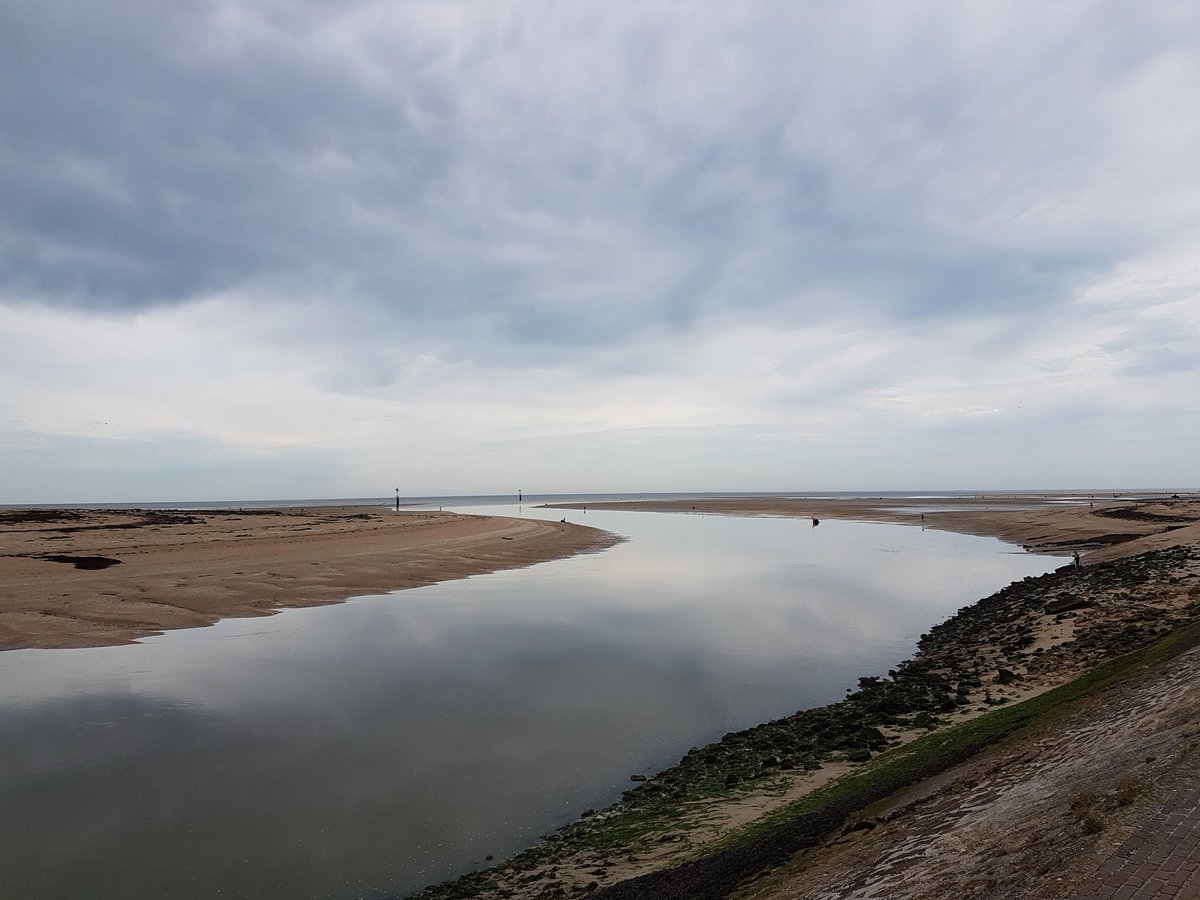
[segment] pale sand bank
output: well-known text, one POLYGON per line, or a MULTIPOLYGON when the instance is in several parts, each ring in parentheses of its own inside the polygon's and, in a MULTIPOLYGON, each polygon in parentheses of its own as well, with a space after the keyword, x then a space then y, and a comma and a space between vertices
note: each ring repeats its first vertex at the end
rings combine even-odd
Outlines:
POLYGON ((528 565, 612 546, 619 537, 576 524, 434 512, 399 512, 377 507, 326 508, 304 510, 188 511, 0 510, 0 649, 78 647, 122 644, 168 629, 212 624, 221 618, 266 615, 278 609, 338 602, 358 595, 380 593, 528 565))

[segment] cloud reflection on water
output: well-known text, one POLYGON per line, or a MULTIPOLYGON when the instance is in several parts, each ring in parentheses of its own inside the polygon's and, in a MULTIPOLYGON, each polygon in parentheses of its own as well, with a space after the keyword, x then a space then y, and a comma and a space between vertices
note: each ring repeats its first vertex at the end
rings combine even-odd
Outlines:
POLYGON ((586 521, 633 537, 609 552, 261 619, 227 620, 211 628, 170 633, 137 646, 73 651, 18 651, 0 656, 0 842, 20 850, 15 878, 27 898, 60 896, 69 884, 89 884, 95 897, 209 897, 218 890, 258 897, 360 896, 366 888, 403 892, 518 848, 585 808, 614 800, 632 772, 659 768, 724 732, 836 698, 857 675, 884 671, 909 652, 914 637, 933 622, 1009 580, 1052 567, 1055 561, 1005 553, 995 541, 878 525, 681 516, 588 512, 586 521))

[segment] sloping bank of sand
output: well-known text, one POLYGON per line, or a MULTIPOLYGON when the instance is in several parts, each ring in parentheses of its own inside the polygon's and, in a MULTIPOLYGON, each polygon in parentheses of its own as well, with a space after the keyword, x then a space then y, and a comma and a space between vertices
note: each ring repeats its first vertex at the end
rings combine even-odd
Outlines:
POLYGON ((1122 834, 1156 814, 1154 805, 1175 788, 1197 743, 1194 702, 1141 715, 1136 704, 1167 694, 1158 679, 1167 678, 1188 696, 1198 664, 1160 662, 1200 640, 1200 502, 1193 498, 1111 498, 1068 505, 1051 496, 1007 498, 837 501, 801 498, 757 498, 588 504, 590 508, 743 515, 794 515, 896 522, 999 537, 1041 552, 1082 553, 1084 565, 1015 583, 963 610, 922 637, 917 654, 884 679, 867 679, 844 701, 728 735, 628 791, 613 807, 587 814, 503 865, 427 889, 424 896, 440 898, 562 898, 586 895, 613 900, 747 898, 896 898, 1069 896, 1071 886, 1084 887, 1122 834), (953 766, 993 744, 997 749, 965 774, 953 766), (888 852, 860 836, 868 833, 895 840, 888 852), (832 834, 832 850, 815 849, 832 834), (928 814, 934 797, 941 818, 928 814))
POLYGON ((168 629, 212 624, 221 618, 266 615, 277 609, 339 602, 358 595, 384 592, 518 567, 609 547, 620 539, 605 532, 576 524, 434 512, 401 512, 365 507, 193 512, 0 509, 0 649, 81 647, 121 644, 168 629))

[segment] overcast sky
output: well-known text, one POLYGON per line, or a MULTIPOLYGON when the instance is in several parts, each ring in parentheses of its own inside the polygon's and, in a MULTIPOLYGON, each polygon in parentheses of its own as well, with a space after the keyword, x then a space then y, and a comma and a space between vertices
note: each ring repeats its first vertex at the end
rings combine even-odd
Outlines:
POLYGON ((1200 431, 1200 20, 1193 2, 584 2, 261 0, 0 0, 0 502, 183 500, 571 491, 836 490, 1195 486, 1200 431))

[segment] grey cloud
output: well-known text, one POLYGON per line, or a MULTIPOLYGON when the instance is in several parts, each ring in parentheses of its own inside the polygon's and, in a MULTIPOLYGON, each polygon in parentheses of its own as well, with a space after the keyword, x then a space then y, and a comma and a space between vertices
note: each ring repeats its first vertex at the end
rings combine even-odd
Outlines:
POLYGON ((21 473, 21 477, 0 482, 0 503, 59 503, 85 499, 91 502, 131 502, 155 500, 242 499, 271 499, 309 496, 314 492, 313 471, 324 472, 323 478, 353 480, 355 472, 341 453, 301 447, 280 447, 251 453, 223 441, 198 433, 160 431, 135 438, 103 438, 0 429, 0 443, 9 473, 21 473))
POLYGON ((1200 371, 1200 335, 1176 318, 1153 319, 1139 318, 1135 315, 1129 317, 1120 335, 1101 344, 1098 349, 1116 360, 1120 374, 1127 378, 1150 377, 1200 371))
MULTIPOLYGON (((2 106, 10 140, 0 175, 8 250, 0 273, 14 295, 30 294, 48 301, 104 306, 143 305, 181 300, 258 276, 313 268, 314 257, 351 271, 390 248, 390 224, 371 223, 372 206, 400 213, 436 175, 447 155, 443 137, 427 138, 398 99, 362 88, 343 59, 323 59, 281 39, 253 41, 240 48, 221 47, 210 34, 218 5, 115 7, 105 3, 23 5, 15 16, 13 41, 23 50, 6 64, 2 106)), ((438 106, 429 89, 415 92, 419 104, 438 106)))
POLYGON ((769 3, 686 16, 671 4, 599 10, 548 4, 402 4, 386 9, 359 4, 92 3, 15 4, 0 102, 9 140, 0 162, 0 280, 8 299, 115 309, 174 303, 248 285, 275 296, 318 296, 324 283, 341 285, 332 295, 389 340, 397 333, 463 344, 462 353, 504 355, 516 343, 559 355, 620 342, 650 328, 686 328, 701 317, 731 306, 787 322, 826 320, 846 312, 901 318, 1028 310, 1057 302, 1066 288, 1147 240, 1136 212, 1097 223, 1071 204, 1104 177, 1106 121, 1094 98, 1189 36, 1169 29, 1173 6, 1112 26, 1098 10, 1078 6, 1040 19, 1004 4, 950 10, 941 4, 871 5, 852 11, 769 3), (1032 208, 1048 193, 1068 211, 1062 228, 1032 208))

